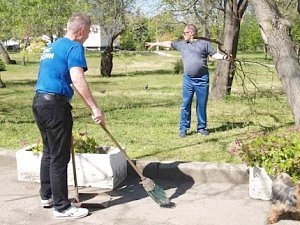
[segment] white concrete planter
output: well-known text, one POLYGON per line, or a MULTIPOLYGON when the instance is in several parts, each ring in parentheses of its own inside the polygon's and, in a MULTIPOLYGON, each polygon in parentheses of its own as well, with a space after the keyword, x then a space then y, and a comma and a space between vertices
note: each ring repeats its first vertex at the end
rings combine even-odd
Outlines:
MULTIPOLYGON (((119 149, 110 147, 100 147, 108 153, 104 154, 75 154, 75 161, 77 177, 78 186, 93 187, 103 188, 108 189, 113 189, 119 185, 127 176, 127 165, 126 160, 123 153, 119 149)), ((34 146, 29 146, 24 148, 23 148, 16 152, 17 168, 18 180, 21 181, 36 182, 40 182, 40 164, 42 153, 34 154, 31 149, 34 146)), ((72 157, 68 165, 68 185, 74 185, 74 180, 72 162, 72 157)))
POLYGON ((254 167, 250 167, 249 170, 249 196, 254 199, 266 200, 270 200, 272 195, 272 180, 268 174, 266 172, 264 168, 254 167))

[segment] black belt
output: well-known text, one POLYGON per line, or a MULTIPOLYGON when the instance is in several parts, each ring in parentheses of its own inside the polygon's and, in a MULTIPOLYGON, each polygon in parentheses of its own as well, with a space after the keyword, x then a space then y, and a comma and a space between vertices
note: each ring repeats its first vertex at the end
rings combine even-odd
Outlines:
POLYGON ((57 100, 65 102, 69 102, 70 100, 67 96, 51 93, 38 93, 37 91, 36 96, 37 98, 41 98, 45 100, 54 101, 52 100, 57 100))

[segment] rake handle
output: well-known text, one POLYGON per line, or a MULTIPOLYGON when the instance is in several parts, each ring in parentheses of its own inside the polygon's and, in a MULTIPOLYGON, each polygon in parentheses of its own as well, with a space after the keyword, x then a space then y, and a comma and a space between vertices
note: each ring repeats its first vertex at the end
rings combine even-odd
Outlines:
POLYGON ((78 203, 80 202, 79 197, 78 185, 77 180, 76 166, 75 161, 75 157, 74 140, 72 135, 71 142, 71 151, 73 172, 74 183, 75 189, 75 199, 77 202, 78 203))
POLYGON ((124 153, 126 159, 137 173, 140 177, 142 180, 146 179, 146 178, 133 162, 129 157, 126 152, 119 144, 116 140, 107 129, 104 125, 100 124, 100 125, 105 132, 116 146, 124 153))

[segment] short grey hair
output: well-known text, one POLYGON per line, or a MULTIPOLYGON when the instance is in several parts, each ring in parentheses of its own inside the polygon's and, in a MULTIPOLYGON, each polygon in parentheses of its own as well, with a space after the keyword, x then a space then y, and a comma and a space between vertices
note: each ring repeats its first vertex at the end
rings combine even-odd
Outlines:
POLYGON ((69 19, 67 25, 67 30, 72 32, 75 33, 81 28, 84 27, 90 27, 91 25, 91 20, 89 16, 83 13, 74 13, 69 19))
POLYGON ((192 31, 194 34, 194 36, 197 36, 197 29, 195 25, 193 24, 187 24, 185 27, 192 31))

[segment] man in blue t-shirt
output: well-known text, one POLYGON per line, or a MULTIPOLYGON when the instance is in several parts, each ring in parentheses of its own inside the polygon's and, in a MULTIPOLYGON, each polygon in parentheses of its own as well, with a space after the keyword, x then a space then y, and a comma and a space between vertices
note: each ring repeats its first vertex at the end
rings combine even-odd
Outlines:
POLYGON ((72 108, 69 102, 73 95, 75 90, 83 100, 91 111, 94 122, 105 126, 105 121, 104 114, 102 113, 92 95, 84 75, 87 68, 83 44, 89 36, 91 21, 87 15, 80 13, 75 13, 69 19, 67 25, 67 31, 64 37, 49 45, 44 51, 40 59, 40 63, 36 88, 36 93, 33 102, 33 112, 43 140, 43 153, 40 170, 40 181, 41 185, 40 192, 42 206, 47 207, 53 206, 53 216, 56 218, 80 218, 88 215, 88 210, 84 208, 78 208, 71 205, 68 199, 67 174, 67 166, 70 159, 70 153, 72 134, 73 120, 71 112, 72 108))
POLYGON ((208 56, 218 60, 223 59, 230 61, 231 57, 217 52, 211 46, 210 42, 201 39, 197 39, 197 29, 192 23, 185 26, 183 34, 184 40, 171 42, 169 41, 150 43, 146 44, 150 49, 155 46, 159 46, 167 48, 172 47, 179 51, 180 51, 183 63, 184 71, 182 91, 182 100, 180 120, 179 131, 179 137, 186 137, 188 129, 190 128, 191 118, 191 107, 194 94, 195 92, 196 94, 197 132, 205 136, 209 134, 207 130, 207 116, 206 112, 209 88, 209 74, 207 62, 208 56))

